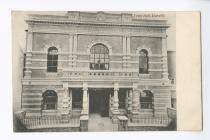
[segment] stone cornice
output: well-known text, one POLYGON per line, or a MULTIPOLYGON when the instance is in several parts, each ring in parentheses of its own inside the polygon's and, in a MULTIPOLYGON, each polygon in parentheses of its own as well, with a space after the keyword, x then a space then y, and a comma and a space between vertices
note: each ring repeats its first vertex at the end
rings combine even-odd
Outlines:
MULTIPOLYGON (((46 86, 47 85, 51 86, 54 85, 63 86, 64 80, 66 84, 67 82, 70 88, 71 87, 78 87, 82 88, 84 82, 88 83, 88 87, 90 88, 93 87, 97 87, 100 85, 104 87, 102 88, 114 88, 114 84, 112 83, 119 83, 119 88, 123 88, 125 87, 129 88, 133 88, 133 84, 134 82, 139 89, 139 86, 145 86, 162 87, 168 87, 169 89, 173 89, 171 88, 171 84, 167 83, 169 82, 168 80, 158 79, 142 79, 139 83, 139 79, 128 80, 122 79, 115 80, 111 79, 83 79, 83 81, 82 81, 78 79, 64 79, 60 78, 48 79, 32 78, 30 79, 22 79, 22 84, 26 86, 36 85, 46 86), (162 85, 163 82, 169 84, 162 85)), ((30 87, 30 90, 34 90, 39 89, 41 88, 36 88, 30 87)), ((26 88, 28 87, 24 87, 26 88)))
POLYGON ((26 21, 29 24, 67 24, 86 25, 105 26, 112 26, 131 27, 150 27, 163 28, 167 28, 171 25, 167 24, 167 20, 163 20, 145 19, 134 19, 132 16, 132 14, 116 14, 100 12, 92 13, 94 12, 68 12, 65 16, 45 15, 29 15, 26 21))

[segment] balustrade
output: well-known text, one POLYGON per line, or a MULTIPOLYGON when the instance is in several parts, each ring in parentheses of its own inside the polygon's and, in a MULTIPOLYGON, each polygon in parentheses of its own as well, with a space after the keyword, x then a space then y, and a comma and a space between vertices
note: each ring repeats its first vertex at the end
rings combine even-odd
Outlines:
POLYGON ((144 117, 140 116, 136 118, 135 122, 132 121, 132 123, 130 120, 129 125, 130 126, 168 126, 172 120, 171 118, 167 117, 144 117))
POLYGON ((121 72, 105 71, 67 71, 69 72, 65 71, 67 72, 64 71, 63 73, 63 77, 92 77, 90 78, 95 77, 118 77, 129 78, 133 78, 138 77, 138 72, 121 72))
POLYGON ((41 116, 30 116, 32 117, 27 117, 23 119, 21 119, 22 124, 24 124, 25 125, 27 129, 34 129, 43 128, 60 127, 60 126, 67 127, 79 127, 79 123, 80 124, 79 118, 71 118, 69 117, 64 119, 62 116, 43 116, 45 117, 41 116))

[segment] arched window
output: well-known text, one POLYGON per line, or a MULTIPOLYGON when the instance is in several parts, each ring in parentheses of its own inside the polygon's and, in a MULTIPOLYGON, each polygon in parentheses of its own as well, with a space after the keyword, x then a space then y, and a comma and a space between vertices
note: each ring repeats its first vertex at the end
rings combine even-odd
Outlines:
POLYGON ((148 69, 149 65, 148 64, 149 59, 148 56, 148 52, 144 49, 143 48, 140 52, 139 61, 139 73, 141 74, 142 73, 143 74, 148 73, 148 69))
POLYGON ((48 49, 47 62, 47 72, 57 72, 58 58, 58 51, 56 47, 51 47, 48 49))
POLYGON ((42 105, 42 109, 45 110, 53 110, 57 109, 57 100, 58 100, 56 92, 52 90, 48 90, 44 92, 42 96, 43 98, 42 105))
POLYGON ((104 44, 97 44, 93 46, 90 51, 91 55, 90 53, 90 69, 95 70, 108 70, 109 68, 109 52, 108 48, 103 45, 104 44))
POLYGON ((141 92, 140 97, 140 104, 142 109, 153 109, 154 108, 153 103, 154 98, 153 97, 153 93, 149 90, 143 90, 145 91, 141 92))

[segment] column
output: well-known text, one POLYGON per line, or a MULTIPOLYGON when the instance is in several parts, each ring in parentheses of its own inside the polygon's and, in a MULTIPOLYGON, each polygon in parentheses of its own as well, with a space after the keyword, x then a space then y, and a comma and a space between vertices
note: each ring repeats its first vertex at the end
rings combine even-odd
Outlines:
POLYGON ((114 93, 113 106, 113 113, 115 114, 119 114, 119 108, 118 110, 119 105, 118 101, 119 101, 118 97, 119 85, 120 84, 116 83, 114 85, 114 93))
POLYGON ((68 83, 64 83, 63 86, 64 90, 62 100, 62 115, 69 115, 70 111, 70 100, 68 87, 68 83))
POLYGON ((83 103, 82 108, 83 106, 82 110, 81 115, 84 116, 88 115, 88 87, 87 83, 83 83, 83 103))
POLYGON ((127 107, 128 114, 130 114, 132 110, 132 90, 127 90, 128 94, 128 109, 127 107))
POLYGON ((32 70, 31 72, 31 68, 32 60, 31 62, 32 56, 32 45, 33 33, 31 31, 27 31, 27 34, 26 47, 25 65, 24 78, 31 78, 32 70))
POLYGON ((162 37, 162 78, 164 79, 168 79, 168 72, 167 57, 167 37, 162 37))
POLYGON ((89 92, 87 92, 87 107, 89 113, 89 92))
POLYGON ((109 101, 109 116, 112 116, 112 111, 113 105, 112 101, 113 103, 112 98, 112 94, 110 92, 109 101))
POLYGON ((120 113, 118 108, 119 106, 119 102, 118 104, 119 99, 118 98, 119 84, 118 83, 114 83, 114 90, 113 101, 112 116, 112 121, 114 124, 118 123, 118 118, 117 117, 120 113))
POLYGON ((137 84, 133 84, 132 99, 132 121, 135 121, 138 116, 139 112, 139 93, 137 84))
POLYGON ((72 115, 72 90, 73 89, 69 88, 69 96, 70 100, 69 105, 69 114, 72 115))
POLYGON ((133 88, 132 102, 132 113, 138 113, 139 111, 139 94, 138 90, 134 89, 133 88))

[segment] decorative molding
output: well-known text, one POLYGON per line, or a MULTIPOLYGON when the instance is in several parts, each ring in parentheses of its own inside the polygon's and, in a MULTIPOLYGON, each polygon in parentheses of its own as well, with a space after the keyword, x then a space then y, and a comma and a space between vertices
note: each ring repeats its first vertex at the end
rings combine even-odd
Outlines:
MULTIPOLYGON (((46 55, 47 53, 47 51, 43 52, 44 51, 30 51, 32 52, 27 52, 25 53, 32 54, 41 54, 46 55)), ((164 56, 160 54, 152 54, 148 57, 162 57, 160 58, 164 57, 168 57, 166 56, 164 56)), ((113 51, 111 55, 110 53, 110 56, 123 56, 123 53, 113 53, 113 51)), ((89 55, 91 54, 87 54, 87 52, 78 52, 74 54, 79 55, 89 55)), ((70 53, 68 52, 58 52, 58 55, 70 55, 70 53)), ((140 55, 137 53, 132 53, 131 52, 130 56, 136 57, 140 55)), ((76 57, 74 56, 69 56, 72 57, 76 57)))
POLYGON ((151 90, 148 86, 144 86, 141 90, 143 93, 144 90, 148 90, 151 91, 151 90))
POLYGON ((132 87, 134 91, 135 90, 138 90, 138 83, 133 83, 132 87))
POLYGON ((67 82, 65 83, 63 83, 63 88, 68 88, 69 86, 67 82))
POLYGON ((98 13, 100 12, 94 13, 90 13, 87 15, 88 13, 83 14, 79 13, 81 14, 74 16, 76 18, 70 18, 70 16, 64 16, 36 15, 29 15, 26 20, 26 21, 29 25, 36 24, 71 24, 90 25, 109 26, 125 26, 144 27, 149 27, 164 28, 164 29, 169 27, 171 25, 167 24, 167 20, 156 20, 152 19, 152 20, 145 19, 138 20, 131 17, 127 18, 129 17, 122 18, 122 14, 115 14, 114 18, 107 13, 98 13), (92 18, 87 18, 87 16, 90 17, 92 18), (97 19, 97 15, 99 15, 98 17, 97 19))
MULTIPOLYGON (((31 59, 32 62, 47 62, 47 59, 31 59)), ((63 59, 58 59, 58 62, 75 62, 75 60, 71 60, 70 58, 70 60, 66 59, 67 60, 63 59)), ((77 58, 76 62, 81 63, 89 63, 90 62, 88 58, 88 60, 78 60, 77 58)), ((167 64, 167 62, 154 62, 156 61, 153 62, 149 61, 149 64, 167 64)), ((121 63, 119 64, 123 63, 123 60, 116 61, 112 60, 108 61, 111 63, 121 63)), ((127 63, 132 64, 137 64, 140 62, 138 61, 126 61, 127 63)))
POLYGON ((106 18, 104 12, 100 11, 101 12, 98 12, 96 16, 96 20, 101 22, 105 20, 106 20, 106 18))
POLYGON ((161 72, 166 70, 160 69, 150 69, 147 71, 151 72, 149 71, 156 72, 161 72))
POLYGON ((117 90, 118 92, 119 88, 119 84, 120 83, 116 82, 114 84, 114 90, 117 90))
MULTIPOLYGON (((162 58, 163 56, 160 54, 152 54, 148 57, 158 57, 162 58)), ((132 53, 132 54, 129 55, 133 57, 138 57, 139 55, 139 53, 132 53)), ((137 52, 137 50, 135 51, 137 52)))
POLYGON ((53 87, 50 87, 42 88, 42 95, 45 91, 49 90, 51 90, 55 91, 58 95, 58 89, 52 86, 53 87))
POLYGON ((87 54, 90 55, 90 51, 93 46, 97 44, 101 44, 105 45, 108 49, 109 51, 109 55, 112 55, 112 48, 110 44, 109 46, 109 43, 107 41, 103 40, 93 40, 87 47, 87 54))
POLYGON ((151 56, 152 54, 152 53, 151 49, 145 46, 141 46, 137 48, 136 51, 136 53, 139 57, 139 52, 142 50, 146 50, 148 52, 148 56, 151 56))
MULTIPOLYGON (((161 38, 166 35, 162 33, 156 33, 155 31, 150 33, 151 32, 142 31, 142 30, 138 32, 137 32, 135 28, 134 30, 134 31, 130 31, 124 32, 126 31, 120 31, 114 28, 110 30, 105 30, 103 26, 103 29, 97 30, 95 28, 91 29, 82 29, 84 30, 75 27, 75 30, 71 31, 69 28, 69 30, 63 29, 50 29, 52 30, 48 29, 34 29, 36 33, 41 33, 58 34, 69 34, 70 31, 70 34, 74 34, 76 29, 77 31, 77 35, 103 35, 101 36, 108 35, 117 36, 121 37, 125 35, 126 34, 128 34, 133 37, 146 37, 161 38)), ((110 29, 109 25, 107 28, 109 27, 110 29)))
POLYGON ((59 44, 54 44, 56 43, 52 42, 48 44, 45 44, 44 47, 44 52, 46 52, 47 53, 49 48, 52 47, 56 47, 58 50, 58 52, 61 52, 61 48, 59 44))
MULTIPOLYGON (((56 85, 62 86, 62 82, 57 83, 57 81, 62 80, 62 78, 48 79, 38 78, 34 78, 32 79, 24 79, 24 81, 31 81, 32 83, 32 85, 40 86, 40 85, 44 86, 48 86, 48 88, 41 88, 42 89, 42 93, 48 89, 49 90, 53 90, 53 87, 56 85), (52 85, 52 82, 54 82, 56 83, 52 85)), ((87 80, 82 80, 87 83, 88 83, 88 87, 91 88, 98 88, 96 87, 105 88, 114 88, 113 79, 95 79, 91 80, 89 79, 87 80), (99 84, 102 82, 103 82, 103 84, 99 84)), ((138 78, 138 81, 136 81, 137 86, 138 84, 138 89, 141 89, 141 87, 146 85, 148 86, 160 88, 162 87, 166 88, 170 90, 173 89, 170 85, 162 85, 163 79, 142 79, 141 82, 137 82, 140 80, 138 78)), ((82 88, 83 86, 81 82, 81 79, 75 78, 77 79, 67 79, 69 80, 65 79, 65 82, 68 82, 69 87, 76 88, 82 88)), ((132 81, 129 80, 124 79, 122 80, 118 79, 117 81, 119 84, 119 88, 133 88, 132 81), (125 80, 126 80, 127 84, 125 86, 125 80)), ((24 87, 24 90, 39 90, 41 89, 37 87, 24 87)), ((59 88, 58 86, 57 91, 63 91, 63 88, 59 88)), ((26 86, 30 84, 27 84, 26 82, 22 84, 26 86)))
POLYGON ((83 82, 82 88, 83 86, 83 91, 87 91, 88 89, 88 83, 87 82, 83 82))
POLYGON ((140 74, 139 72, 139 78, 144 79, 149 79, 151 75, 152 74, 140 74))
POLYGON ((49 77, 57 77, 58 76, 58 72, 47 72, 46 70, 46 76, 49 77))

